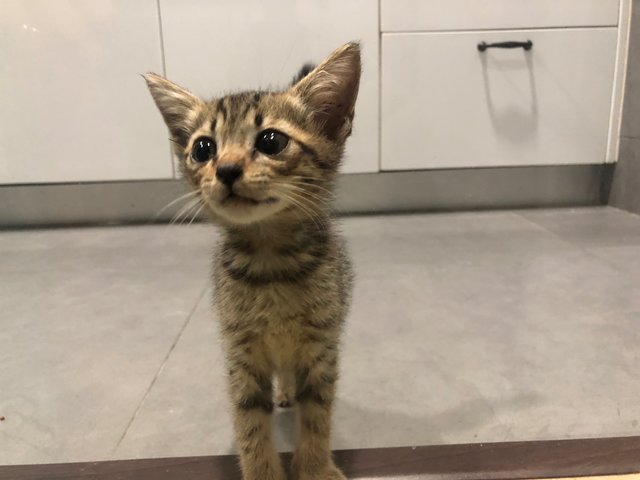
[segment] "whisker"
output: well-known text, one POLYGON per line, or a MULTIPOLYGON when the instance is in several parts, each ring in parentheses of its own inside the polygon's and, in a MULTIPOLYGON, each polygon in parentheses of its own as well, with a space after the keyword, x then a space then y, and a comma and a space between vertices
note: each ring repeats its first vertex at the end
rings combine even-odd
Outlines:
POLYGON ((192 217, 188 224, 189 225, 191 225, 195 219, 199 214, 205 206, 205 203, 202 203, 200 207, 197 209, 195 213, 192 217))
POLYGON ((319 186, 330 183, 329 181, 318 177, 298 175, 294 174, 288 177, 290 179, 301 180, 308 180, 305 183, 309 185, 314 185, 319 186))
POLYGON ((315 180, 319 180, 312 177, 294 176, 289 179, 290 182, 295 184, 302 185, 318 189, 326 192, 331 194, 333 192, 327 188, 320 184, 304 182, 303 180, 306 179, 315 180))
POLYGON ((198 210, 201 205, 197 204, 195 204, 183 215, 179 222, 180 225, 183 225, 191 215, 193 212, 198 210))
POLYGON ((280 191, 279 193, 283 199, 288 201, 290 202, 296 207, 307 217, 311 218, 311 216, 309 210, 304 207, 305 206, 300 203, 300 201, 293 197, 291 195, 292 192, 288 191, 280 191))
POLYGON ((309 196, 322 203, 327 203, 331 201, 335 198, 335 194, 331 192, 315 192, 303 186, 293 183, 285 184, 291 187, 289 188, 295 189, 295 191, 303 193, 305 196, 309 196))
POLYGON ((298 200, 290 196, 291 192, 283 193, 284 198, 289 201, 292 205, 296 207, 307 217, 315 223, 317 230, 321 230, 321 225, 317 221, 314 214, 310 211, 298 200))
POLYGON ((192 210, 201 200, 200 198, 196 198, 191 200, 180 209, 172 218, 170 222, 170 224, 175 224, 179 219, 192 210))
POLYGON ((200 193, 197 191, 191 191, 187 193, 178 197, 172 201, 170 202, 157 212, 153 218, 153 221, 157 220, 158 218, 163 212, 176 203, 191 196, 197 195, 200 193))
POLYGON ((275 185, 280 185, 288 188, 288 190, 291 190, 299 194, 304 197, 311 197, 311 199, 306 199, 319 203, 324 206, 328 205, 333 198, 333 196, 327 198, 313 192, 311 192, 294 183, 278 182, 274 182, 275 185))
POLYGON ((289 200, 296 200, 297 206, 303 210, 316 225, 319 230, 326 228, 326 219, 321 216, 319 211, 316 210, 314 204, 310 203, 308 199, 297 193, 292 191, 288 191, 287 193, 289 196, 289 200))
MULTIPOLYGON (((310 189, 316 188, 326 193, 331 196, 334 195, 332 191, 328 189, 318 185, 309 184, 302 182, 298 181, 294 178, 283 180, 273 180, 272 183, 281 185, 290 186, 295 186, 302 189, 306 190, 308 188, 312 188, 310 189)), ((319 192, 313 192, 317 194, 319 192)))
POLYGON ((314 210, 321 214, 321 210, 316 207, 319 205, 324 205, 329 202, 330 199, 323 197, 308 191, 296 185, 292 184, 287 185, 289 193, 295 193, 299 197, 303 198, 306 204, 307 202, 309 207, 313 207, 314 210))
POLYGON ((323 203, 327 203, 331 200, 330 199, 313 192, 311 192, 303 188, 299 185, 294 183, 290 184, 289 184, 295 191, 305 195, 307 195, 323 203))

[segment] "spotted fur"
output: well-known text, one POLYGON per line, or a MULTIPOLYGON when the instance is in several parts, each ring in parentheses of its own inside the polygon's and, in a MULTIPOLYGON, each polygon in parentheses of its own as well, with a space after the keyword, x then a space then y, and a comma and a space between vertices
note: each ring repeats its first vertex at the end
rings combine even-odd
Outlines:
POLYGON ((301 480, 337 480, 345 478, 332 461, 330 450, 331 411, 337 382, 340 338, 352 287, 352 274, 345 246, 334 226, 330 214, 333 185, 353 119, 360 75, 360 52, 357 43, 342 46, 315 68, 305 66, 289 89, 282 91, 252 91, 233 94, 206 102, 156 74, 145 75, 151 93, 169 129, 184 176, 194 189, 197 201, 206 207, 214 220, 223 227, 224 234, 214 258, 214 294, 226 356, 235 429, 244 480, 282 480, 286 477, 271 439, 271 418, 275 399, 279 405, 298 404, 299 432, 292 465, 294 478, 301 480), (282 152, 270 156, 257 150, 256 137, 267 128, 284 133, 290 140, 282 152), (198 163, 190 156, 197 139, 212 139, 218 147, 215 156, 205 163, 198 163), (215 176, 221 166, 241 168, 241 176, 230 187, 215 176))

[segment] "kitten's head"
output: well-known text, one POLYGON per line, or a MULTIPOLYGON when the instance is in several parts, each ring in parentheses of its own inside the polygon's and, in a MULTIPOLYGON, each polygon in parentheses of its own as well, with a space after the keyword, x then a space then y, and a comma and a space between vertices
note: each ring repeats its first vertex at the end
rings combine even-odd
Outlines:
POLYGON ((227 224, 247 224, 290 215, 312 215, 320 209, 327 209, 331 185, 342 157, 345 141, 350 134, 361 71, 359 45, 350 42, 338 49, 311 71, 303 71, 289 89, 277 92, 255 91, 239 93, 205 102, 183 88, 153 73, 144 75, 151 93, 169 129, 175 153, 179 157, 182 172, 215 217, 227 224))

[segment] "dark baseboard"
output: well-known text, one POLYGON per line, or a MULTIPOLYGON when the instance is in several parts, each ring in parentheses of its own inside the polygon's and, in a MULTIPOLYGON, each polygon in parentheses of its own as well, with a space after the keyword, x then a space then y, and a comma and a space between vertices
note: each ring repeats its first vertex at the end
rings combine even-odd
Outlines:
MULTIPOLYGON (((640 437, 573 440, 427 446, 335 451, 336 462, 350 479, 404 478, 453 480, 532 479, 624 474, 640 472, 640 437)), ((101 480, 240 480, 237 458, 233 456, 212 456, 206 457, 168 458, 81 463, 0 467, 0 480, 36 480, 54 479, 101 480)), ((284 455, 284 459, 288 462, 290 455, 284 455)))
MULTIPOLYGON (((609 165, 567 165, 563 166, 510 167, 394 172, 342 175, 338 180, 336 210, 345 214, 410 211, 435 211, 580 206, 605 204, 611 176, 609 165)), ((81 225, 168 222, 178 209, 170 208, 158 214, 163 207, 186 191, 186 187, 181 180, 152 180, 148 181, 0 186, 0 228, 71 225, 81 225)))

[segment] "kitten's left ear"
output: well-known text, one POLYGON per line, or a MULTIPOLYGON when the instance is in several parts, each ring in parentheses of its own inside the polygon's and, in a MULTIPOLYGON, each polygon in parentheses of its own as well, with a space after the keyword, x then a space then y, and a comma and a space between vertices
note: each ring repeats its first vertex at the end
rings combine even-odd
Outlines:
POLYGON ((307 105, 312 108, 314 117, 321 126, 326 136, 332 139, 344 141, 350 133, 358 91, 361 71, 360 48, 359 43, 351 42, 340 47, 331 54, 320 64, 292 87, 291 93, 299 97, 307 105))
POLYGON ((157 106, 161 113, 174 141, 182 147, 186 147, 192 132, 195 127, 194 123, 200 110, 204 103, 201 99, 185 89, 154 73, 148 73, 143 75, 152 96, 157 106))

